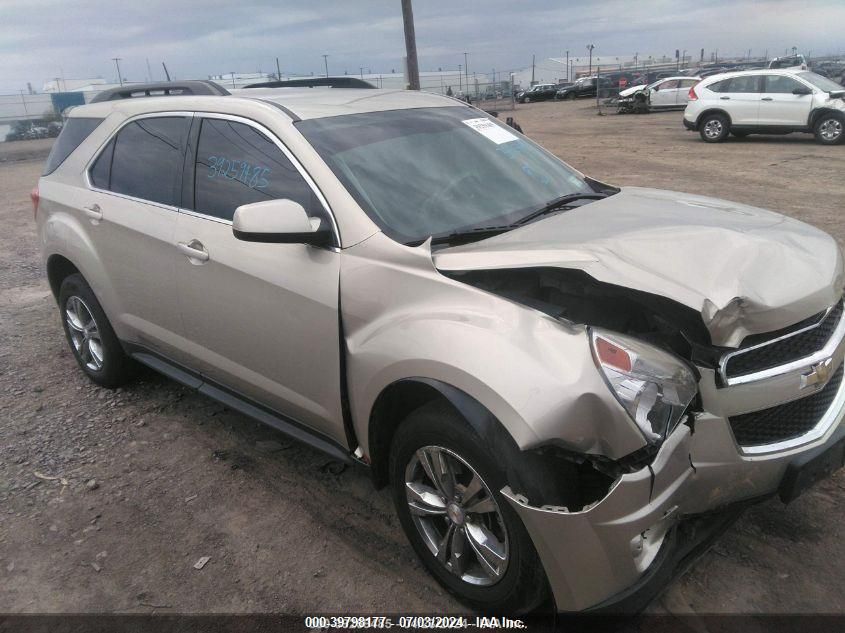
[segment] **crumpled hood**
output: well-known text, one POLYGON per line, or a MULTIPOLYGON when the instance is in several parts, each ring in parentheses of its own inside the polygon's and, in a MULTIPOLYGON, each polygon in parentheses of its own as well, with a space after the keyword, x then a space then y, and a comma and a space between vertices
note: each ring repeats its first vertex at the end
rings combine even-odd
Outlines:
POLYGON ((647 85, 642 84, 636 86, 630 87, 619 92, 619 97, 627 97, 645 89, 647 85))
POLYGON ((531 267, 557 267, 582 270, 597 280, 666 297, 698 311, 715 345, 737 347, 745 336, 773 331, 788 326, 823 310, 840 298, 843 282, 843 262, 840 248, 831 236, 805 223, 763 209, 712 198, 662 190, 628 187, 616 195, 552 216, 486 240, 436 251, 433 255, 434 266, 443 271, 507 269, 531 267))

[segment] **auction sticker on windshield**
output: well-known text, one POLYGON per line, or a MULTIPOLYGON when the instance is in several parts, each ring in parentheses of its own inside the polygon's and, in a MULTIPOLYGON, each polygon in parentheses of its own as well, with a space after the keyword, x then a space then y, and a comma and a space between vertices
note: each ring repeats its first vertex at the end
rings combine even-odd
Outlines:
POLYGON ((518 140, 518 137, 494 123, 490 120, 486 118, 473 118, 475 119, 463 120, 463 123, 497 144, 507 143, 511 141, 518 140))

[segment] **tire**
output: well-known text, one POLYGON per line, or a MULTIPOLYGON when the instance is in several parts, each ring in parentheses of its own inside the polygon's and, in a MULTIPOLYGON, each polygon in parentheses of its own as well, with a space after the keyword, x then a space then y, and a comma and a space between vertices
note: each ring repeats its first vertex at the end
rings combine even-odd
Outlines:
POLYGON ((699 130, 700 136, 705 142, 712 143, 723 142, 729 134, 730 130, 730 125, 727 117, 721 114, 708 114, 703 117, 699 124, 699 130))
POLYGON ((133 362, 125 353, 91 288, 80 274, 76 273, 65 278, 61 285, 59 295, 59 305, 63 328, 72 353, 83 372, 95 383, 106 388, 114 388, 124 384, 132 376, 135 366, 133 362))
POLYGON ((818 118, 813 127, 816 140, 820 143, 826 145, 834 145, 842 143, 845 139, 845 119, 837 114, 831 113, 825 113, 818 118))
POLYGON ((750 132, 740 131, 731 131, 730 134, 735 137, 738 138, 744 138, 748 136, 750 132))
POLYGON ((523 101, 523 103, 531 103, 531 101, 530 97, 525 97, 523 101))
POLYGON ((481 439, 449 404, 436 400, 416 410, 402 422, 393 439, 390 456, 390 478, 395 507, 405 533, 417 555, 432 574, 449 592, 468 605, 486 612, 525 613, 544 603, 549 595, 548 584, 540 561, 529 535, 515 511, 499 491, 506 485, 501 456, 492 454, 481 439), (456 483, 451 501, 447 504, 448 483, 437 486, 427 472, 434 472, 430 458, 438 459, 442 456, 451 467, 456 483), (480 535, 484 535, 505 558, 487 556, 497 564, 485 568, 473 545, 480 535), (464 509, 459 498, 467 491, 466 484, 478 483, 477 492, 462 501, 473 500, 464 509), (438 513, 433 515, 413 514, 409 505, 412 501, 438 513), (427 496, 429 503, 409 492, 408 482, 415 485, 417 491, 432 492, 436 497, 427 496), (454 534, 443 550, 448 558, 442 562, 436 556, 445 535, 454 534), (428 459, 428 471, 420 459, 428 459), (458 558, 453 555, 461 549, 464 553, 458 558))
POLYGON ((576 96, 575 94, 570 92, 566 94, 566 99, 571 100, 575 100, 576 96))

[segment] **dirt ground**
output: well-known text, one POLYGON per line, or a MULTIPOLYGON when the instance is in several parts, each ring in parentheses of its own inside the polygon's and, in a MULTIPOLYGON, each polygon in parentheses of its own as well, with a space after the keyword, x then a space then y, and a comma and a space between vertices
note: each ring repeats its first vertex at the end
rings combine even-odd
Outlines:
MULTIPOLYGON (((96 387, 81 374, 66 346, 55 305, 41 270, 28 192, 36 182, 50 141, 0 144, 0 443, 0 612, 215 613, 242 612, 430 612, 462 610, 418 564, 400 529, 386 491, 374 492, 364 469, 341 467, 315 452, 156 375, 148 374, 130 387, 112 392, 96 387), (211 560, 199 571, 192 566, 204 555, 211 560)), ((821 147, 804 135, 736 140, 709 146, 681 127, 681 113, 599 117, 587 102, 521 105, 513 114, 526 133, 587 174, 615 184, 652 186, 718 196, 766 207, 803 219, 845 240, 845 147, 821 147)), ((845 520, 845 473, 840 472, 786 508, 774 500, 752 509, 687 573, 676 581, 649 609, 655 612, 845 612, 845 541, 840 528, 845 520)))

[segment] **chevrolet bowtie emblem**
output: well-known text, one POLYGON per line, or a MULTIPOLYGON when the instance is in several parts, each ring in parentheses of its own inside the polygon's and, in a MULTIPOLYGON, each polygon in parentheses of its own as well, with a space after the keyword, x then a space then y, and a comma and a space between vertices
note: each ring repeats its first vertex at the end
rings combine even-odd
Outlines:
POLYGON ((801 375, 800 389, 804 389, 810 387, 826 383, 831 374, 832 359, 829 358, 812 366, 810 372, 801 375))

